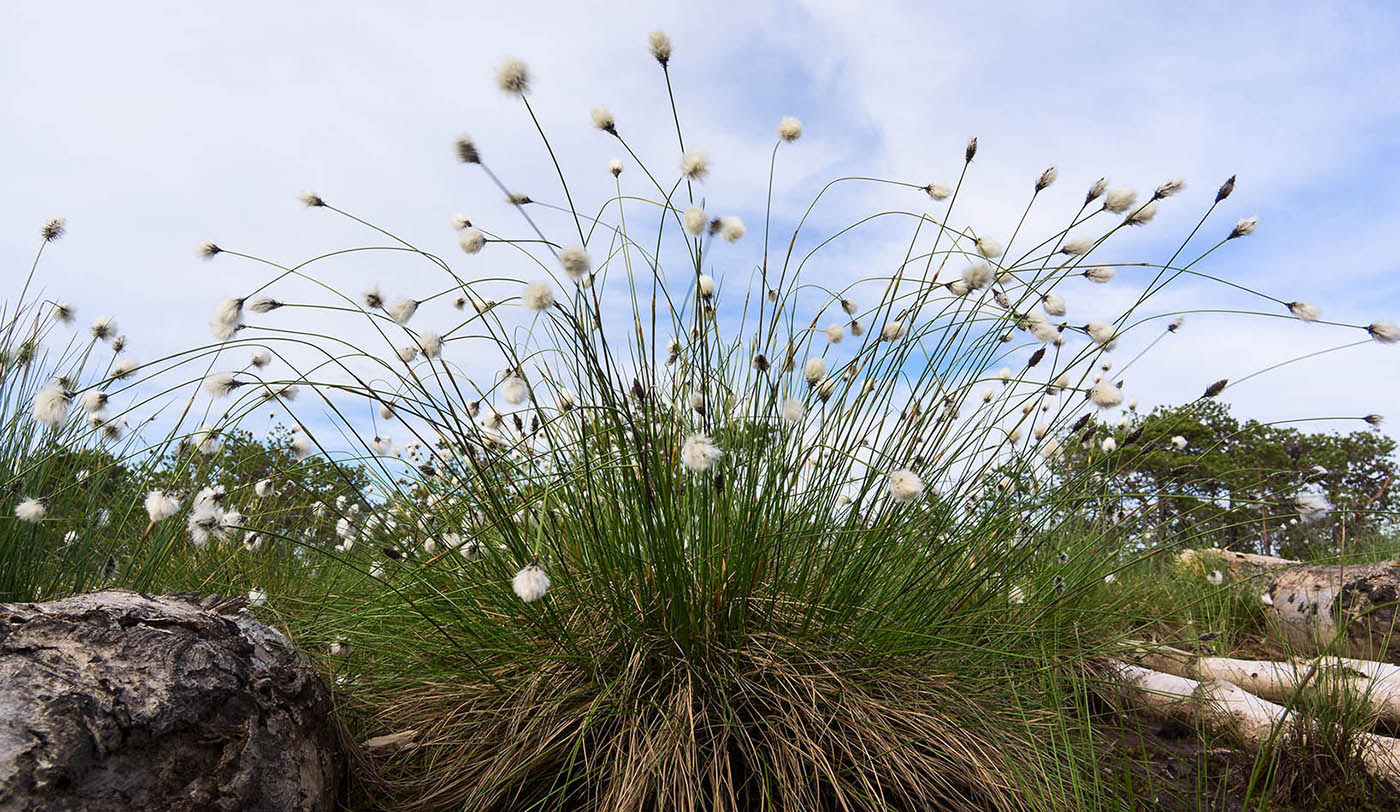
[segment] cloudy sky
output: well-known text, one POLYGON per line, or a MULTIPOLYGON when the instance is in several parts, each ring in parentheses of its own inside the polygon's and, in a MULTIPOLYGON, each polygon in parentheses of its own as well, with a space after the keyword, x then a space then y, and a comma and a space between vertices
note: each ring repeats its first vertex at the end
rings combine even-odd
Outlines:
MULTIPOLYGON (((134 354, 147 359, 207 340, 206 320, 219 300, 259 285, 266 272, 236 258, 197 259, 200 240, 285 263, 383 239, 295 199, 306 188, 447 258, 468 277, 517 273, 462 254, 448 220, 454 212, 524 237, 523 226, 483 177, 453 160, 452 141, 469 132, 509 186, 542 200, 563 202, 551 163, 520 103, 494 87, 494 68, 507 56, 527 60, 534 78, 531 99, 582 209, 594 211, 613 189, 605 162, 620 153, 616 141, 589 126, 589 109, 605 103, 639 156, 673 176, 678 154, 663 78, 645 49, 648 32, 664 28, 675 42, 672 73, 687 144, 704 147, 714 164, 702 192, 712 212, 742 215, 750 235, 718 255, 720 283, 742 287, 762 251, 761 222, 774 129, 782 115, 801 117, 806 133, 780 155, 775 179, 775 234, 790 228, 827 179, 852 174, 925 182, 955 182, 968 136, 981 142, 958 210, 979 232, 1009 236, 1042 169, 1055 164, 1060 174, 1029 222, 1040 236, 1070 218, 1091 181, 1103 176, 1146 192, 1172 176, 1190 183, 1149 226, 1115 241, 1115 258, 1165 260, 1206 209, 1223 179, 1238 174, 1238 188, 1205 227, 1217 239, 1240 217, 1259 216, 1259 232, 1210 257, 1200 268, 1282 298, 1316 303, 1326 319, 1355 325, 1400 318, 1400 58, 1400 11, 1391 3, 1119 3, 573 3, 7 3, 0 11, 0 262, 9 289, 27 272, 44 219, 63 215, 70 232, 46 257, 41 282, 51 296, 73 302, 84 322, 103 312, 119 319, 134 354)), ((1146 405, 1189 400, 1217 377, 1240 378, 1272 363, 1367 337, 1364 332, 1299 321, 1200 314, 1136 368, 1126 387, 1146 405)), ((1394 412, 1400 423, 1400 347, 1372 343, 1282 368, 1226 391, 1238 415, 1273 420, 1394 412)), ((804 269, 827 287, 892 269, 904 247, 890 231, 872 227, 804 269)), ((389 294, 424 295, 430 271, 399 257, 373 257, 327 266, 328 279, 352 293, 377 283, 389 294)), ((866 213, 931 206, 917 193, 863 189, 837 196, 814 215, 827 235, 866 213)), ((1204 283, 1188 282, 1153 304, 1156 309, 1282 308, 1204 283)), ((1105 316, 1122 295, 1084 284, 1066 290, 1072 323, 1105 316)), ((623 181, 646 187, 629 158, 623 181)))

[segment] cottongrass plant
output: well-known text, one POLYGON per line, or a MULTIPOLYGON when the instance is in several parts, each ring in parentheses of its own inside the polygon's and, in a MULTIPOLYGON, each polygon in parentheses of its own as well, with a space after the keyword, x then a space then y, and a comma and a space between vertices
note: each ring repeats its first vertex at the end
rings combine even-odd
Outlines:
MULTIPOLYGON (((1101 475, 1139 451, 1132 383, 1141 354, 1113 369, 1119 343, 1156 345, 1182 328, 1178 314, 1149 311, 1154 298, 1183 275, 1214 283, 1207 261, 1256 229, 1253 218, 1219 225, 1235 182, 1221 185, 1196 226, 1164 262, 1114 262, 1109 244, 1187 194, 1171 179, 1142 200, 1132 188, 1094 181, 1049 234, 1023 234, 1030 213, 1066 182, 1052 167, 1029 181, 1030 200, 1018 223, 962 223, 957 200, 979 151, 972 138, 945 179, 929 182, 845 176, 827 184, 781 238, 769 194, 760 231, 736 215, 755 206, 706 196, 705 180, 726 171, 686 138, 672 88, 673 43, 659 32, 648 43, 670 97, 675 148, 644 160, 613 113, 597 107, 591 121, 609 150, 610 195, 591 208, 581 205, 530 100, 535 78, 519 59, 501 64, 496 84, 523 107, 553 178, 525 196, 495 171, 490 146, 463 137, 454 145, 463 181, 502 195, 519 216, 502 222, 454 214, 461 255, 440 257, 310 191, 300 196, 314 215, 354 220, 382 241, 286 265, 222 243, 196 249, 207 260, 245 263, 251 281, 218 305, 208 325, 213 342, 150 366, 109 364, 87 385, 23 373, 26 415, 6 403, 11 458, 54 459, 43 433, 78 424, 71 403, 191 392, 164 438, 122 458, 150 460, 123 510, 160 552, 138 569, 154 584, 160 555, 188 561, 181 571, 286 615, 294 635, 333 655, 330 670, 353 725, 368 734, 417 731, 414 747, 360 755, 359 790, 369 802, 404 809, 1002 809, 1111 807, 1121 787, 1103 785, 1088 730, 1061 717, 1084 707, 1064 678, 1120 640, 1114 608, 1129 602, 1115 574, 1127 566, 1101 475), (903 258, 874 275, 828 283, 809 268, 874 220, 902 228, 903 258), (367 253, 420 259, 422 271, 397 277, 394 294, 340 290, 330 280, 337 262, 367 253), (256 470, 221 463, 243 424, 274 407, 294 421, 256 470), (863 218, 840 213, 839 193, 855 186, 890 194, 896 209, 863 218), (1129 306, 1106 313, 1096 285, 1123 286, 1129 306), (327 333, 304 328, 297 315, 335 320, 327 333)), ((1322 323, 1317 306, 1259 294, 1274 314, 1322 323)), ((770 161, 800 147, 801 121, 780 119, 770 161)), ((24 469, 23 498, 51 500, 55 479, 24 469)), ((1362 341, 1395 342, 1394 324, 1346 325, 1362 341)), ((87 354, 115 332, 111 321, 92 328, 87 354)), ((1203 400, 1232 384, 1202 380, 1203 400)))

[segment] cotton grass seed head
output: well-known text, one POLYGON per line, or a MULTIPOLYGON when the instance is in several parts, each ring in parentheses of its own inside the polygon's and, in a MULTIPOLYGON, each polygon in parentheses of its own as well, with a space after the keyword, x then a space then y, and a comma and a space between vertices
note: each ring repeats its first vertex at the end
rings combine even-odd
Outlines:
POLYGON ((467 228, 460 233, 459 244, 463 251, 469 254, 478 254, 484 246, 486 241, 486 237, 480 229, 474 228, 467 228))
POLYGON ((327 204, 320 196, 310 191, 304 190, 297 195, 299 201, 308 207, 323 207, 327 204))
POLYGON ((35 396, 33 402, 33 416, 36 421, 55 429, 67 420, 68 412, 72 402, 72 394, 57 384, 47 384, 35 396))
POLYGON ((805 363, 803 371, 804 378, 807 382, 809 386, 813 386, 823 379, 826 374, 826 365, 824 360, 819 357, 812 357, 805 363))
POLYGON ((1390 321, 1380 321, 1370 324, 1366 329, 1373 339, 1381 343, 1390 344, 1400 341, 1400 325, 1390 321))
POLYGON ((114 318, 110 316, 103 315, 94 320, 90 326, 90 330, 93 337, 98 340, 107 340, 116 335, 117 329, 117 324, 114 318))
POLYGON ((723 457, 724 452, 716 446, 706 434, 693 434, 684 440, 681 451, 681 462, 689 470, 695 472, 703 472, 708 470, 723 457))
POLYGON ((608 171, 615 177, 619 176, 622 172, 624 168, 622 162, 616 158, 612 158, 607 162, 608 171))
POLYGON ((785 142, 794 142, 802 135, 802 124, 796 117, 789 116, 783 118, 778 125, 777 132, 779 138, 785 142))
POLYGON ((1163 199, 1177 194, 1186 187, 1186 183, 1183 179, 1175 178, 1164 182, 1158 186, 1154 193, 1153 200, 1163 199))
POLYGON ((41 230, 41 236, 45 242, 52 242, 62 237, 66 229, 66 223, 64 219, 56 217, 47 220, 41 230))
POLYGON ((1106 194, 1103 209, 1115 213, 1124 213, 1136 202, 1137 196, 1135 191, 1131 187, 1121 186, 1109 190, 1106 194))
POLYGON ((576 281, 583 277, 590 269, 590 260, 585 250, 582 246, 576 244, 567 246, 559 252, 559 261, 568 276, 576 281))
POLYGON ((503 92, 514 94, 523 94, 529 91, 530 78, 527 65, 519 59, 507 58, 501 62, 496 71, 496 78, 498 86, 503 92))
POLYGON ((976 246, 979 253, 984 257, 990 259, 1001 256, 1003 252, 1003 246, 997 241, 988 237, 979 237, 976 241, 976 246))
POLYGON ((1253 234, 1257 228, 1258 222, 1258 217, 1250 217, 1239 220, 1230 233, 1227 239, 1232 239, 1253 234))
POLYGON ((1157 202, 1149 202, 1134 211, 1125 221, 1129 226, 1139 226, 1144 225, 1152 220, 1157 212, 1157 202))
POLYGON ((25 498, 14 508, 14 515, 21 521, 29 523, 40 523, 46 515, 46 508, 43 501, 35 498, 25 498))
POLYGON ((649 37, 649 50, 651 54, 663 67, 667 66, 672 54, 672 43, 669 37, 665 32, 658 30, 652 32, 649 37))
POLYGON ((220 253, 222 249, 213 242, 206 241, 198 244, 196 248, 196 254, 201 258, 206 259, 210 259, 220 253))
POLYGON ((685 152, 680 163, 680 167, 683 175, 692 180, 702 180, 708 173, 710 168, 708 159, 705 153, 693 148, 685 152))
POLYGON ((991 268, 985 263, 975 263, 963 271, 962 280, 970 290, 979 290, 987 287, 992 283, 993 275, 991 268))
POLYGON ((788 398, 783 404, 781 408, 782 417, 789 422, 796 423, 801 422, 805 415, 805 407, 802 401, 796 398, 788 398))
POLYGON ((1089 399, 1101 409, 1113 408, 1123 403, 1123 395, 1120 389, 1108 381, 1099 381, 1089 391, 1089 399))
POLYGON ((1100 284, 1104 284, 1112 280, 1117 272, 1114 268, 1106 266, 1093 266, 1083 271, 1083 276, 1093 282, 1100 284))
POLYGON ((736 216, 724 216, 719 218, 719 235, 728 242, 732 243, 736 242, 746 234, 746 228, 742 221, 736 216))
POLYGON ((829 343, 834 344, 839 344, 843 340, 845 333, 843 325, 839 324, 831 324, 826 327, 824 331, 826 337, 829 343))
POLYGON ((541 281, 537 281, 527 285, 522 295, 522 304, 528 309, 538 312, 547 311, 554 303, 554 295, 552 289, 548 283, 541 281))
POLYGON ((1212 570, 1207 574, 1206 579, 1209 584, 1213 586, 1218 586, 1223 585, 1224 579, 1223 573, 1219 570, 1212 570))
POLYGON ((1042 191, 1049 186, 1057 179, 1058 171, 1056 167, 1050 166, 1041 173, 1036 182, 1034 188, 1036 192, 1042 191))
POLYGON ((610 110, 603 106, 594 106, 591 111, 591 118, 594 127, 600 130, 611 134, 616 135, 616 124, 614 116, 610 110))
POLYGON ((924 491, 925 486, 923 481, 916 473, 906 468, 890 473, 887 480, 888 491, 897 503, 909 503, 920 498, 924 491))
POLYGON ((1107 178, 1100 178, 1092 184, 1086 194, 1084 202, 1086 206, 1093 201, 1104 195, 1107 189, 1107 178))
POLYGON ((1287 306, 1292 314, 1300 320, 1310 322, 1316 321, 1320 316, 1320 310, 1317 306, 1303 302, 1296 301, 1288 303, 1287 306))
POLYGON ((1060 249, 1060 253, 1072 256, 1076 256, 1084 254, 1091 250, 1095 241, 1091 238, 1075 238, 1064 243, 1060 249))
POLYGON ((179 511, 179 500, 172 492, 163 490, 152 490, 146 494, 144 503, 150 522, 157 523, 169 518, 179 511))
POLYGON ((1066 313, 1066 304, 1064 299, 1056 293, 1049 293, 1042 297, 1042 306, 1044 310, 1048 315, 1057 316, 1064 316, 1066 313))
POLYGON ((944 183, 932 182, 923 188, 931 198, 936 201, 941 201, 946 199, 952 195, 953 189, 944 183))
POLYGON ((701 296, 706 299, 710 299, 714 296, 716 289, 716 281, 711 275, 701 275, 698 279, 698 290, 701 296))
POLYGON ((881 338, 883 341, 892 342, 904 337, 907 333, 907 328, 902 321, 896 320, 885 323, 881 331, 881 338))
POLYGON ((532 603, 545 596, 551 585, 550 579, 537 562, 532 562, 518 572, 514 577, 512 584, 513 591, 524 603, 532 603))

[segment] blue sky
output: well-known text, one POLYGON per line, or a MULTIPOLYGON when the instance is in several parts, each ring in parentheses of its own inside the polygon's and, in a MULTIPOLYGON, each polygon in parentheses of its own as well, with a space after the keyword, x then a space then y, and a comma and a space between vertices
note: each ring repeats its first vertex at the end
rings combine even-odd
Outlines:
MULTIPOLYGON (((299 205, 295 193, 308 188, 455 261, 464 260, 447 219, 455 211, 492 224, 514 217, 495 190, 452 160, 451 140, 469 131, 509 183, 543 200, 559 198, 550 165, 518 103, 497 92, 491 76, 502 57, 523 57, 533 68, 535 105, 584 208, 593 208, 611 191, 604 165, 619 150, 587 123, 592 105, 608 104, 631 143, 655 165, 669 165, 676 152, 664 87, 644 45, 649 31, 664 28, 676 43, 673 71, 687 142, 706 148, 716 166, 703 191, 714 212, 743 215, 751 234, 721 257, 741 284, 762 247, 757 236, 774 126, 784 114, 802 118, 806 134, 780 157, 775 198, 780 224, 790 223, 826 179, 851 172, 923 182, 954 179, 969 135, 982 143, 960 211, 982 231, 1009 234, 1039 171, 1054 163, 1061 175, 1031 226, 1048 227, 1071 214, 1088 183, 1103 175, 1146 192, 1171 176, 1190 182, 1150 226, 1117 243, 1122 256, 1165 258, 1232 173, 1240 184, 1211 227, 1223 233, 1240 216, 1259 215, 1260 231, 1202 267, 1281 297, 1318 303, 1325 318, 1361 324, 1400 317, 1400 263, 1393 248, 1400 225, 1400 12, 1387 3, 754 3, 741 5, 368 3, 110 4, 7 4, 0 11, 0 257, 7 283, 26 272, 39 225, 49 216, 66 216, 71 231, 46 260, 44 285, 77 306, 83 322, 109 312, 125 327, 133 354, 146 359, 205 339, 205 322, 217 301, 263 279, 245 263, 197 260, 192 247, 203 240, 288 262, 368 240, 363 230, 299 205)), ((1352 333, 1293 321, 1199 317, 1157 349, 1126 388, 1146 405, 1191 399, 1209 382, 1343 342, 1352 333)), ((1400 347, 1364 346, 1290 366, 1226 392, 1239 415, 1271 420, 1382 412, 1400 422, 1400 347)), ((897 247, 874 232, 811 269, 830 284, 887 267, 897 247)), ((377 257, 335 267, 336 278, 353 291, 380 282, 388 293, 421 294, 412 267, 377 257)), ((1243 300, 1194 282, 1173 290, 1163 307, 1230 307, 1243 300)), ((891 206, 888 193, 856 192, 817 218, 829 230, 845 213, 891 206)), ((1107 314, 1115 294, 1082 288, 1069 291, 1072 322, 1107 314)))

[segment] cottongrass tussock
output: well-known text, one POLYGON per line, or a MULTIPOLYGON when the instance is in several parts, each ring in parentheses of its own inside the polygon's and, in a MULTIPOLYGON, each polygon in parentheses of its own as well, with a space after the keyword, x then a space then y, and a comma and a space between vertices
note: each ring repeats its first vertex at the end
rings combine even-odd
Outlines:
MULTIPOLYGON (((212 586, 278 610, 318 652, 367 731, 421 731, 414 749, 364 755, 364 790, 383 808, 544 808, 553 803, 597 809, 1025 808, 1031 798, 1067 796, 1090 773, 1044 712, 1109 632, 1095 602, 1132 591, 1118 572, 1183 539, 1179 526, 1144 541, 1123 528, 1157 504, 1106 492, 1120 468, 1160 457, 1183 484, 1211 441, 1191 428, 1156 424, 1145 392, 1153 345, 1178 333, 1181 315, 1159 309, 1161 279, 1229 257, 1255 225, 1220 186, 1213 241, 1187 234, 1158 262, 1115 255, 1128 228, 1164 229, 1176 207, 1212 205, 1177 178, 1157 183, 1146 201, 1129 187, 1046 169, 1020 189, 1034 218, 965 212, 962 192, 997 155, 972 138, 945 157, 944 182, 851 175, 831 186, 860 193, 836 202, 817 183, 758 200, 724 198, 729 158, 713 164, 688 136, 685 64, 660 32, 632 55, 674 103, 661 122, 681 137, 642 147, 605 107, 566 118, 597 147, 583 166, 493 161, 496 145, 457 139, 454 181, 514 206, 436 222, 448 256, 413 247, 388 224, 368 226, 355 250, 421 264, 365 292, 338 289, 335 258, 323 255, 262 278, 240 278, 207 323, 216 341, 146 366, 102 352, 101 369, 26 379, 21 416, 25 455, 79 448, 92 478, 119 464, 139 474, 118 505, 83 505, 42 465, 10 497, 12 535, 88 544, 103 508, 129 539, 91 550, 85 584, 125 578, 212 586), (908 258, 884 265, 859 229, 836 230, 827 205, 853 222, 879 211, 906 217, 908 258), (773 208, 794 196, 809 198, 819 218, 773 208), (575 171, 595 179, 603 198, 581 201, 575 171), (131 450, 97 452, 113 425, 131 450), (173 408, 143 401, 173 391, 173 408), (873 212, 839 210, 879 199, 873 212), (76 398, 88 419, 69 419, 76 398)), ((533 123, 548 80, 507 59, 494 76, 504 104, 520 107, 522 139, 555 137, 533 123)), ((814 135, 789 116, 755 131, 772 176, 777 162, 802 161, 814 135)), ((1332 508, 1295 476, 1266 509, 1316 525, 1332 508)), ((1319 320, 1317 307, 1260 292, 1261 316, 1319 320)), ((1344 330, 1385 345, 1400 338, 1394 321, 1291 327, 1344 330)), ((1191 410, 1225 392, 1227 370, 1210 370, 1184 395, 1191 410)), ((235 269, 266 270, 270 262, 230 249, 199 249, 235 269)), ((302 202, 355 227, 366 221, 311 194, 302 202)), ((110 319, 77 343, 115 340, 110 319)))

